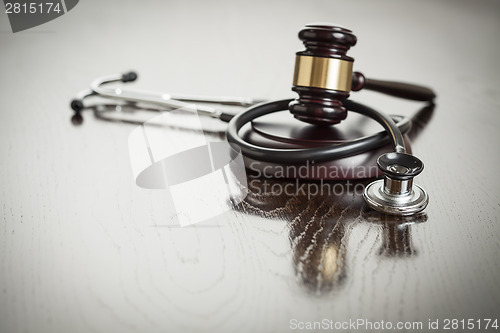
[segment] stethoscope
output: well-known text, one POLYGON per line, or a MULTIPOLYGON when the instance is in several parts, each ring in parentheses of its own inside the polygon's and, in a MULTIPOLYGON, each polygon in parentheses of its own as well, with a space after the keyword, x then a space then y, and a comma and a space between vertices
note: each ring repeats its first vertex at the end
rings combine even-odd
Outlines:
POLYGON ((409 99, 432 102, 435 96, 431 89, 419 86, 399 83, 378 81, 366 79, 361 73, 352 72, 353 59, 344 55, 348 48, 356 43, 356 39, 349 30, 332 26, 318 25, 308 25, 298 34, 306 46, 306 51, 297 53, 293 90, 299 93, 300 99, 289 99, 267 102, 245 98, 223 97, 211 98, 136 91, 127 89, 106 87, 107 84, 119 82, 123 83, 135 81, 138 77, 134 71, 100 78, 92 82, 89 89, 81 92, 71 103, 71 107, 78 115, 85 108, 84 100, 92 95, 112 99, 158 106, 162 108, 177 109, 186 107, 194 103, 213 103, 248 107, 242 112, 235 114, 204 105, 196 105, 198 115, 215 118, 228 123, 226 134, 228 142, 237 146, 245 157, 259 161, 288 164, 331 161, 373 150, 391 142, 394 151, 380 156, 377 160, 377 165, 384 174, 384 179, 374 181, 365 188, 363 195, 368 205, 375 210, 392 215, 406 216, 415 214, 424 210, 428 203, 429 197, 424 189, 413 183, 413 178, 422 172, 424 165, 421 160, 407 152, 403 135, 410 127, 410 122, 406 119, 394 119, 365 105, 347 99, 350 90, 369 89, 409 99), (379 133, 339 144, 316 147, 287 149, 264 147, 244 140, 239 134, 242 127, 260 117, 289 108, 297 119, 319 125, 333 124, 342 120, 348 110, 371 118, 384 127, 386 135, 379 133))

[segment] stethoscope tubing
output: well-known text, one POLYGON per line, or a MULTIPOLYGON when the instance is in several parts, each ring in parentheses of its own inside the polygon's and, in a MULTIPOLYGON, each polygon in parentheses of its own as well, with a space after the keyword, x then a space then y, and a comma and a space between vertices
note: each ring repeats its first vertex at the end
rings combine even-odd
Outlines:
POLYGON ((349 110, 369 117, 376 121, 383 126, 385 130, 378 133, 339 144, 319 147, 286 149, 263 147, 245 141, 238 133, 244 125, 262 116, 279 111, 286 110, 292 99, 285 99, 259 104, 251 107, 244 111, 237 114, 230 119, 226 133, 228 142, 237 146, 236 148, 241 150, 242 154, 246 157, 261 161, 283 164, 299 164, 308 162, 324 162, 351 156, 372 150, 388 144, 392 144, 396 152, 406 152, 403 136, 411 127, 411 123, 408 118, 404 118, 396 123, 392 118, 365 105, 349 100, 344 100, 344 106, 349 110))
POLYGON ((383 127, 384 131, 338 144, 315 147, 282 149, 260 146, 246 141, 240 134, 243 127, 260 117, 287 109, 292 99, 286 99, 256 104, 256 100, 181 97, 176 100, 172 95, 150 92, 144 92, 116 89, 101 88, 105 83, 134 81, 138 76, 133 72, 105 77, 92 81, 91 88, 82 92, 70 103, 76 117, 85 107, 83 100, 90 96, 98 96, 130 102, 151 104, 163 108, 186 108, 194 111, 199 115, 207 116, 228 122, 226 133, 227 140, 234 150, 242 153, 244 157, 258 161, 268 162, 284 165, 293 165, 316 162, 320 163, 340 159, 373 150, 392 143, 394 152, 379 156, 376 163, 384 173, 384 180, 378 180, 371 183, 366 187, 363 196, 370 207, 383 213, 402 216, 412 215, 422 211, 427 206, 429 198, 425 190, 413 183, 413 178, 423 170, 424 164, 417 157, 407 154, 403 135, 412 127, 409 118, 390 117, 367 106, 347 99, 341 102, 350 111, 366 116, 378 122, 383 127), (185 103, 194 101, 209 103, 218 103, 244 106, 253 105, 236 115, 215 108, 203 106, 195 106, 185 103))
MULTIPOLYGON (((343 101, 344 106, 350 111, 358 113, 371 118, 383 126, 385 130, 371 135, 348 141, 343 143, 317 147, 283 149, 258 146, 246 141, 238 134, 243 126, 262 116, 287 109, 292 99, 284 99, 253 105, 236 115, 212 108, 200 109, 199 105, 196 108, 199 115, 217 118, 228 123, 226 134, 228 142, 237 146, 244 156, 260 161, 284 164, 299 164, 308 162, 324 162, 360 154, 392 143, 394 151, 404 153, 406 152, 403 136, 411 127, 411 123, 408 118, 399 119, 390 117, 365 105, 353 101, 349 99, 343 101)), ((166 107, 181 107, 189 104, 181 100, 176 100, 170 95, 155 93, 134 91, 122 89, 106 89, 101 86, 109 83, 134 81, 137 77, 137 73, 131 72, 118 75, 112 75, 96 79, 91 84, 91 89, 82 91, 72 103, 72 108, 75 110, 83 108, 83 99, 90 96, 98 96, 131 102, 144 102, 166 107)), ((212 103, 216 102, 226 104, 241 103, 239 105, 252 104, 253 100, 235 99, 236 98, 221 100, 213 98, 209 100, 198 98, 190 99, 194 100, 212 103)))

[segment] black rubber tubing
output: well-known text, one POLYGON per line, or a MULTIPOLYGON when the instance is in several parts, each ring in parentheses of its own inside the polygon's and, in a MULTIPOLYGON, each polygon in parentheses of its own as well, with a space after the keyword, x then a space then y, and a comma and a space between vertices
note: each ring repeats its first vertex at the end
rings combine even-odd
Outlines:
POLYGON ((226 133, 228 142, 236 145, 246 157, 261 161, 283 164, 298 164, 308 162, 322 162, 334 160, 363 153, 391 143, 395 149, 399 146, 405 148, 403 134, 407 132, 411 127, 411 123, 407 117, 396 123, 392 118, 365 105, 349 100, 342 101, 344 105, 349 111, 358 113, 369 117, 376 121, 384 127, 385 131, 380 132, 372 135, 363 137, 339 144, 328 146, 309 148, 285 149, 271 148, 263 147, 249 143, 242 139, 239 135, 239 131, 244 125, 261 116, 272 113, 288 109, 288 105, 293 99, 286 99, 259 104, 251 107, 245 111, 239 113, 232 117, 221 117, 221 120, 229 121, 228 127, 226 133))

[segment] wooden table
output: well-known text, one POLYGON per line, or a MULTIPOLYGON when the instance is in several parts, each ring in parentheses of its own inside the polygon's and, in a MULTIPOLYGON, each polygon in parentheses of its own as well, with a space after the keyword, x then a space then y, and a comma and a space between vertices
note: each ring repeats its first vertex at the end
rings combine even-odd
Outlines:
MULTIPOLYGON (((499 164, 500 52, 500 4, 493 1, 424 2, 360 1, 346 3, 283 1, 271 2, 97 1, 86 0, 57 20, 24 32, 12 34, 5 14, 0 14, 0 136, 0 193, 2 213, 0 232, 0 332, 284 332, 324 319, 340 324, 361 319, 375 323, 422 322, 422 330, 415 326, 407 331, 429 331, 429 323, 438 320, 441 331, 448 320, 474 319, 475 330, 462 329, 462 321, 456 331, 478 331, 478 319, 500 319, 500 244, 499 239, 500 181, 499 164), (142 77, 134 86, 162 91, 208 95, 248 96, 270 99, 295 97, 290 90, 295 52, 303 48, 295 35, 304 24, 317 21, 335 22, 354 30, 359 43, 348 53, 356 59, 355 68, 370 77, 427 84, 437 91, 436 107, 413 126, 412 150, 427 166, 417 180, 430 194, 430 203, 424 215, 405 220, 384 217, 369 210, 359 195, 318 196, 250 195, 239 206, 203 224, 179 228, 168 191, 141 189, 135 185, 129 162, 127 138, 135 126, 101 121, 86 112, 83 126, 72 126, 68 102, 95 77, 136 68, 142 77)), ((422 105, 367 92, 352 93, 352 97, 392 114, 415 115, 422 105)), ((352 325, 335 331, 355 331, 352 325)))

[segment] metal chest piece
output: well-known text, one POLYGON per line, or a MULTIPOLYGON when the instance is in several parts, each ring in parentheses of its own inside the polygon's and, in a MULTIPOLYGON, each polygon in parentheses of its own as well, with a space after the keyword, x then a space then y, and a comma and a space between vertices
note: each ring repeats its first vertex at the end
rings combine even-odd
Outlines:
POLYGON ((385 174, 384 179, 375 181, 369 184, 366 188, 363 195, 365 200, 370 207, 376 210, 387 214, 403 216, 412 215, 424 210, 428 204, 429 198, 425 190, 417 185, 413 184, 413 178, 423 170, 424 165, 417 157, 405 153, 391 152, 380 156, 377 161, 378 166, 385 174))

